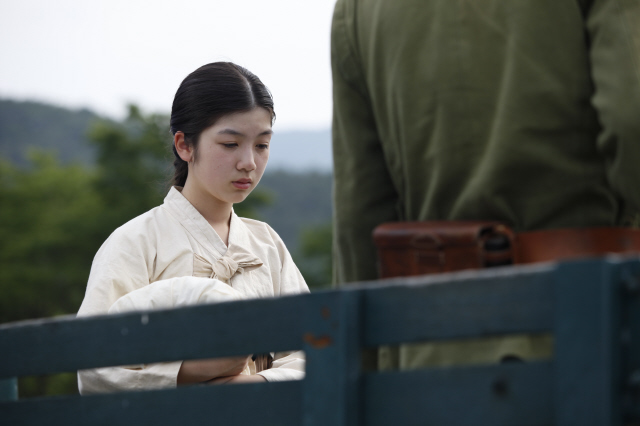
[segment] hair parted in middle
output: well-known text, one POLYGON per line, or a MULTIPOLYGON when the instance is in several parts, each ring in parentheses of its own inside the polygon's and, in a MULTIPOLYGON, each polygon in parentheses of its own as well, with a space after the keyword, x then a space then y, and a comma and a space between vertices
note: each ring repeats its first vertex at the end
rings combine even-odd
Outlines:
MULTIPOLYGON (((204 130, 213 125, 223 116, 235 113, 248 111, 258 107, 266 109, 270 113, 272 121, 276 120, 272 95, 258 77, 245 68, 230 62, 215 62, 203 66, 194 71, 185 78, 180 85, 175 95, 172 107, 170 122, 171 133, 183 132, 186 143, 194 148, 194 155, 196 159, 199 136, 204 130)), ((175 157, 174 164, 175 170, 172 184, 178 186, 184 186, 188 173, 188 163, 180 158, 174 145, 173 152, 175 157)))

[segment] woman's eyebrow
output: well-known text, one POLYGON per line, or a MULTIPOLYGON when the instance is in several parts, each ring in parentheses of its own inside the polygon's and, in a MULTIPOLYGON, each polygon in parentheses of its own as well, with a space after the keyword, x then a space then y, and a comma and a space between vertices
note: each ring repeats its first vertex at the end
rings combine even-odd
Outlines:
MULTIPOLYGON (((246 136, 246 135, 233 129, 228 128, 219 131, 218 134, 225 134, 238 136, 242 136, 242 137, 246 136)), ((268 135, 272 135, 274 131, 270 130, 266 130, 266 131, 260 133, 258 136, 268 135)))
POLYGON ((240 136, 245 136, 244 134, 235 130, 229 128, 218 131, 218 134, 226 134, 240 136))

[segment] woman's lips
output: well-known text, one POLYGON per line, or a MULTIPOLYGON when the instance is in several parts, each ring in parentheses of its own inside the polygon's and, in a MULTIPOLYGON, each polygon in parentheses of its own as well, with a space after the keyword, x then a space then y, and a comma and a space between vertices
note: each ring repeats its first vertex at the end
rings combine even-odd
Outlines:
POLYGON ((249 189, 251 186, 251 182, 253 182, 249 179, 240 179, 236 181, 234 181, 232 182, 233 186, 239 189, 249 189))

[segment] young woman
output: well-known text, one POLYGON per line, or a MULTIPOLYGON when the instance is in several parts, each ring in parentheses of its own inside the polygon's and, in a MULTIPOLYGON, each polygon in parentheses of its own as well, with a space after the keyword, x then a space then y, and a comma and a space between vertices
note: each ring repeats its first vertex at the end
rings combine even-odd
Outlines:
MULTIPOLYGON (((260 181, 268 161, 272 122, 275 116, 272 97, 261 81, 249 71, 233 63, 219 62, 203 66, 186 77, 175 95, 171 115, 175 172, 174 183, 163 204, 136 218, 114 231, 95 256, 84 300, 77 316, 84 316, 144 309, 164 308, 184 305, 308 292, 308 288, 281 239, 267 224, 234 215, 233 204, 244 200, 260 181)), ((200 382, 229 383, 290 380, 301 379, 304 374, 304 357, 299 351, 292 354, 276 354, 272 367, 265 370, 266 360, 240 357, 103 368, 79 371, 79 387, 82 394, 123 390, 172 387, 179 384, 200 382)))

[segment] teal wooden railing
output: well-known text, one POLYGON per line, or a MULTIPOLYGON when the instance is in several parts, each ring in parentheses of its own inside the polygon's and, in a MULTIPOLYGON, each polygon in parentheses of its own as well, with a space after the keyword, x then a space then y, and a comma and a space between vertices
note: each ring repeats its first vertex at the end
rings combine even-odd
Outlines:
POLYGON ((0 424, 5 425, 251 425, 640 425, 640 260, 613 258, 576 262, 479 271, 438 276, 395 279, 364 284, 346 289, 295 296, 100 317, 49 319, 0 325, 0 424), (70 371, 93 367, 215 357, 303 348, 307 357, 306 379, 294 382, 215 386, 204 385, 153 391, 17 400, 14 377, 70 371), (361 349, 411 342, 507 335, 516 333, 552 333, 555 340, 554 358, 545 361, 389 372, 361 372, 361 349))

